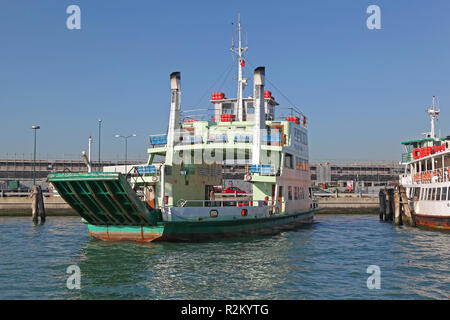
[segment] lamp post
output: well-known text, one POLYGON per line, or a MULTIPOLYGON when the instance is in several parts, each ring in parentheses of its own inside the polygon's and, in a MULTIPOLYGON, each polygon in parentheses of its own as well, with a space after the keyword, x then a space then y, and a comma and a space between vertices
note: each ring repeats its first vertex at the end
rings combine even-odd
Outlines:
POLYGON ((40 130, 40 126, 33 126, 31 127, 34 131, 34 152, 33 169, 33 186, 35 185, 36 175, 35 169, 36 163, 36 139, 37 135, 36 133, 39 128, 40 130))
POLYGON ((100 172, 100 168, 101 154, 100 152, 101 148, 100 150, 101 138, 101 126, 102 120, 101 117, 98 121, 99 129, 98 146, 98 162, 99 170, 100 172))
POLYGON ((127 142, 128 138, 132 137, 136 137, 136 134, 132 134, 132 135, 125 136, 118 134, 116 134, 115 137, 118 138, 124 138, 125 140, 125 176, 127 173, 127 142))

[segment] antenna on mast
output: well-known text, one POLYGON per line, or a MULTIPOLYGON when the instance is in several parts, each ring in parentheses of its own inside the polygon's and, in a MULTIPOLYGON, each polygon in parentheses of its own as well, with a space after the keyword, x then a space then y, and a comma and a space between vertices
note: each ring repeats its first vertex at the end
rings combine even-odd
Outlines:
POLYGON ((435 139, 436 138, 435 133, 435 120, 438 120, 440 111, 439 106, 440 105, 436 105, 436 98, 434 95, 433 98, 432 106, 427 109, 426 112, 429 114, 431 122, 431 131, 426 135, 433 139, 435 139))
POLYGON ((237 106, 237 112, 236 112, 238 120, 236 121, 244 121, 243 95, 243 91, 247 83, 247 79, 243 79, 243 73, 242 69, 245 65, 245 62, 243 58, 243 52, 247 51, 248 47, 242 47, 242 32, 240 20, 240 15, 238 12, 238 26, 237 30, 238 34, 238 45, 237 49, 234 45, 234 31, 233 34, 232 46, 231 51, 237 54, 238 60, 237 58, 238 64, 238 77, 237 106))
POLYGON ((232 51, 234 48, 235 44, 234 33, 235 35, 234 24, 233 22, 231 23, 232 27, 232 51))

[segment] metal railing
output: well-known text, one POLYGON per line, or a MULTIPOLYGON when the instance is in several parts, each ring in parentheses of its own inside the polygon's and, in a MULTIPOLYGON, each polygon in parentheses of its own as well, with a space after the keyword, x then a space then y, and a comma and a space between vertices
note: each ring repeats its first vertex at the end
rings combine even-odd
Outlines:
MULTIPOLYGON (((414 183, 433 183, 446 182, 450 181, 450 167, 446 167, 438 169, 430 170, 429 170, 414 174, 412 177, 412 179, 414 183)), ((406 178, 408 176, 402 175, 402 177, 406 178)))
POLYGON ((156 135, 150 135, 149 138, 149 142, 152 147, 166 145, 167 143, 167 134, 160 134, 156 135))
POLYGON ((257 173, 264 176, 270 176, 279 175, 280 171, 279 169, 275 168, 275 166, 271 165, 251 165, 246 168, 246 172, 249 174, 257 173))
POLYGON ((275 200, 243 200, 232 199, 228 200, 181 200, 177 202, 177 207, 267 207, 272 208, 270 207, 275 207, 275 200))
POLYGON ((288 117, 298 117, 299 123, 299 124, 305 128, 307 128, 307 122, 306 118, 303 113, 295 108, 289 107, 278 107, 274 110, 276 110, 274 120, 279 121, 286 121, 288 117))
POLYGON ((402 156, 402 163, 409 162, 413 160, 412 152, 407 152, 409 153, 403 153, 402 156))

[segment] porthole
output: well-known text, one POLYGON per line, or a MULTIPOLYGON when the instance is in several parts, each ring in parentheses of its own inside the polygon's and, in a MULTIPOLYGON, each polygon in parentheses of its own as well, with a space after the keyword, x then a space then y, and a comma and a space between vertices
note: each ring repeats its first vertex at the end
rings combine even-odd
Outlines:
POLYGON ((214 218, 218 216, 218 211, 216 210, 210 210, 210 216, 214 218))

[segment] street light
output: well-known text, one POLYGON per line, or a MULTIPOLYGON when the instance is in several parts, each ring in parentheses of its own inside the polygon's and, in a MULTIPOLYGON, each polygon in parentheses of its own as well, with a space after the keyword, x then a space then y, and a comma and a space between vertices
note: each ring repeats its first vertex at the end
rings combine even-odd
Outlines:
POLYGON ((100 169, 101 154, 100 151, 101 135, 101 127, 102 119, 99 119, 98 121, 99 125, 99 129, 98 146, 98 164, 100 169))
POLYGON ((134 134, 127 136, 119 135, 121 134, 116 134, 115 137, 118 138, 124 138, 125 140, 125 176, 127 173, 127 142, 128 138, 132 137, 136 137, 136 134, 134 134))
POLYGON ((33 126, 31 127, 34 131, 34 152, 33 169, 33 186, 35 185, 36 175, 35 169, 36 163, 36 132, 39 128, 40 130, 40 126, 33 126))

